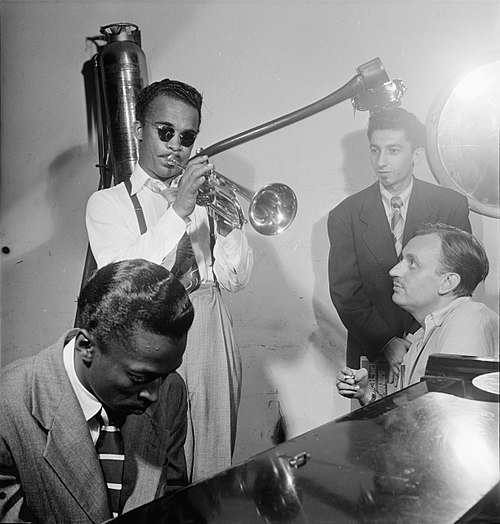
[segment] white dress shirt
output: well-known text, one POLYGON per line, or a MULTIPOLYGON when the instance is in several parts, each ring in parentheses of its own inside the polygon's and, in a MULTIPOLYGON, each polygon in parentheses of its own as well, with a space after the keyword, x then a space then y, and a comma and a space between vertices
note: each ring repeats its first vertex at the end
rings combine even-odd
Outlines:
POLYGON ((102 409, 102 405, 97 398, 84 387, 77 376, 74 363, 75 351, 74 346, 75 340, 73 337, 65 346, 63 352, 63 360, 64 366, 69 378, 69 380, 81 407, 91 435, 94 445, 98 438, 100 431, 100 424, 96 417, 102 409))
MULTIPOLYGON (((400 208, 400 212, 403 219, 405 222, 407 214, 409 202, 410 199, 414 181, 412 175, 411 181, 409 185, 399 196, 404 204, 400 208)), ((391 220, 393 209, 391 203, 391 198, 395 195, 393 195, 388 191, 380 184, 380 190, 384 207, 389 225, 391 224, 391 220)))
POLYGON ((141 258, 161 264, 165 257, 175 249, 185 231, 189 234, 200 273, 202 282, 214 282, 213 271, 220 285, 228 291, 238 291, 248 283, 253 265, 253 253, 244 233, 238 229, 234 229, 225 237, 216 233, 213 262, 210 245, 210 228, 206 209, 197 205, 187 221, 178 216, 170 204, 161 194, 151 191, 146 184, 150 178, 138 163, 131 177, 132 194, 136 194, 143 210, 148 232, 141 235, 137 218, 129 195, 123 183, 96 192, 90 197, 87 205, 86 222, 91 248, 99 268, 113 261, 141 258))
POLYGON ((499 331, 499 318, 497 314, 482 303, 476 302, 469 297, 461 297, 456 299, 444 308, 426 316, 423 327, 414 334, 409 334, 406 338, 412 343, 403 361, 405 372, 403 386, 405 387, 418 382, 425 373, 428 357, 434 353, 441 353, 493 358, 498 359, 499 355, 498 335, 499 331))

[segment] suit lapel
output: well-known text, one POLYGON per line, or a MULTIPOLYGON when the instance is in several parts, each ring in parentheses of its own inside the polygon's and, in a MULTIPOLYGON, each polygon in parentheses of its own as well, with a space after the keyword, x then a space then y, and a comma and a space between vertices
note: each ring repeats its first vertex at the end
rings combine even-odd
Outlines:
POLYGON ((397 258, 390 229, 382 202, 378 182, 371 186, 367 192, 360 211, 360 221, 366 225, 365 229, 362 233, 362 237, 364 242, 376 260, 384 267, 390 266, 391 267, 397 263, 397 258))
POLYGON ((40 359, 34 376, 33 393, 33 415, 48 432, 44 457, 79 505, 93 522, 101 522, 111 517, 108 504, 106 488, 97 456, 86 422, 63 365, 62 352, 65 343, 74 333, 70 332, 49 350, 49 358, 40 359))
POLYGON ((425 188, 419 179, 414 178, 414 184, 410 198, 403 236, 403 247, 411 239, 416 228, 425 222, 429 221, 428 218, 431 214, 428 209, 428 204, 429 200, 425 195, 425 188))

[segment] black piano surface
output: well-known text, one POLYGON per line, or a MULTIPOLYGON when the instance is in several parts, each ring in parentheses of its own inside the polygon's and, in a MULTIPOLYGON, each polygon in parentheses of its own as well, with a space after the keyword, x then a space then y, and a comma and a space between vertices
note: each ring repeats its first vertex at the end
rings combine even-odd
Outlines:
POLYGON ((425 381, 412 386, 270 449, 209 479, 191 485, 170 496, 161 498, 113 519, 113 524, 166 523, 367 523, 410 523, 500 522, 499 491, 499 396, 484 399, 467 385, 476 374, 498 369, 498 363, 473 360, 473 365, 460 360, 465 373, 441 372, 451 361, 431 364, 430 356, 425 381))

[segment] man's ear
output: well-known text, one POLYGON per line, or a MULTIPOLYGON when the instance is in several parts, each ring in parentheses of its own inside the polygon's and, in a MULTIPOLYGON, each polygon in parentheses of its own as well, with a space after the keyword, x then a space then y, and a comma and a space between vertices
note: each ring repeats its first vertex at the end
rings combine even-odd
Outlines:
POLYGON ((416 149, 415 150, 413 153, 413 164, 414 166, 419 164, 423 159, 425 155, 425 153, 424 148, 421 147, 416 149))
POLYGON ((143 129, 142 123, 137 120, 133 122, 132 128, 134 135, 138 141, 142 141, 142 137, 143 129))
POLYGON ((449 272, 442 276, 439 288, 439 294, 443 295, 451 293, 457 288, 461 280, 460 276, 456 273, 449 272))
POLYGON ((75 339, 75 349, 85 363, 90 363, 94 355, 95 349, 94 341, 86 329, 80 329, 75 339))

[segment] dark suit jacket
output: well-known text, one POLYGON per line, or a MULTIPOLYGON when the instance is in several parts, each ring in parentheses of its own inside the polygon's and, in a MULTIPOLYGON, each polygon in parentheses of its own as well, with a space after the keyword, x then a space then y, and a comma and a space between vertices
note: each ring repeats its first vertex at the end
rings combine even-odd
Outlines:
MULTIPOLYGON (((382 201, 378 182, 347 198, 331 211, 328 220, 328 231, 330 243, 329 266, 329 282, 331 298, 340 318, 348 331, 347 346, 347 366, 359 369, 359 357, 364 354, 371 360, 375 359, 385 344, 392 338, 415 330, 417 326, 413 318, 392 302, 392 280, 388 272, 398 261, 382 201)), ((450 189, 415 179, 407 211, 403 240, 403 246, 411 237, 414 230, 423 224, 441 222, 471 232, 467 199, 462 195, 450 189)))
MULTIPOLYGON (((1 376, 0 417, 0 522, 99 523, 111 518, 103 475, 88 427, 63 365, 62 353, 64 345, 76 332, 70 331, 54 345, 35 356, 15 362, 4 369, 1 376)), ((183 448, 186 432, 186 388, 180 376, 175 373, 169 376, 163 384, 159 400, 142 415, 130 415, 122 428, 125 446, 124 476, 129 479, 124 512, 186 485, 187 477, 183 448)))

